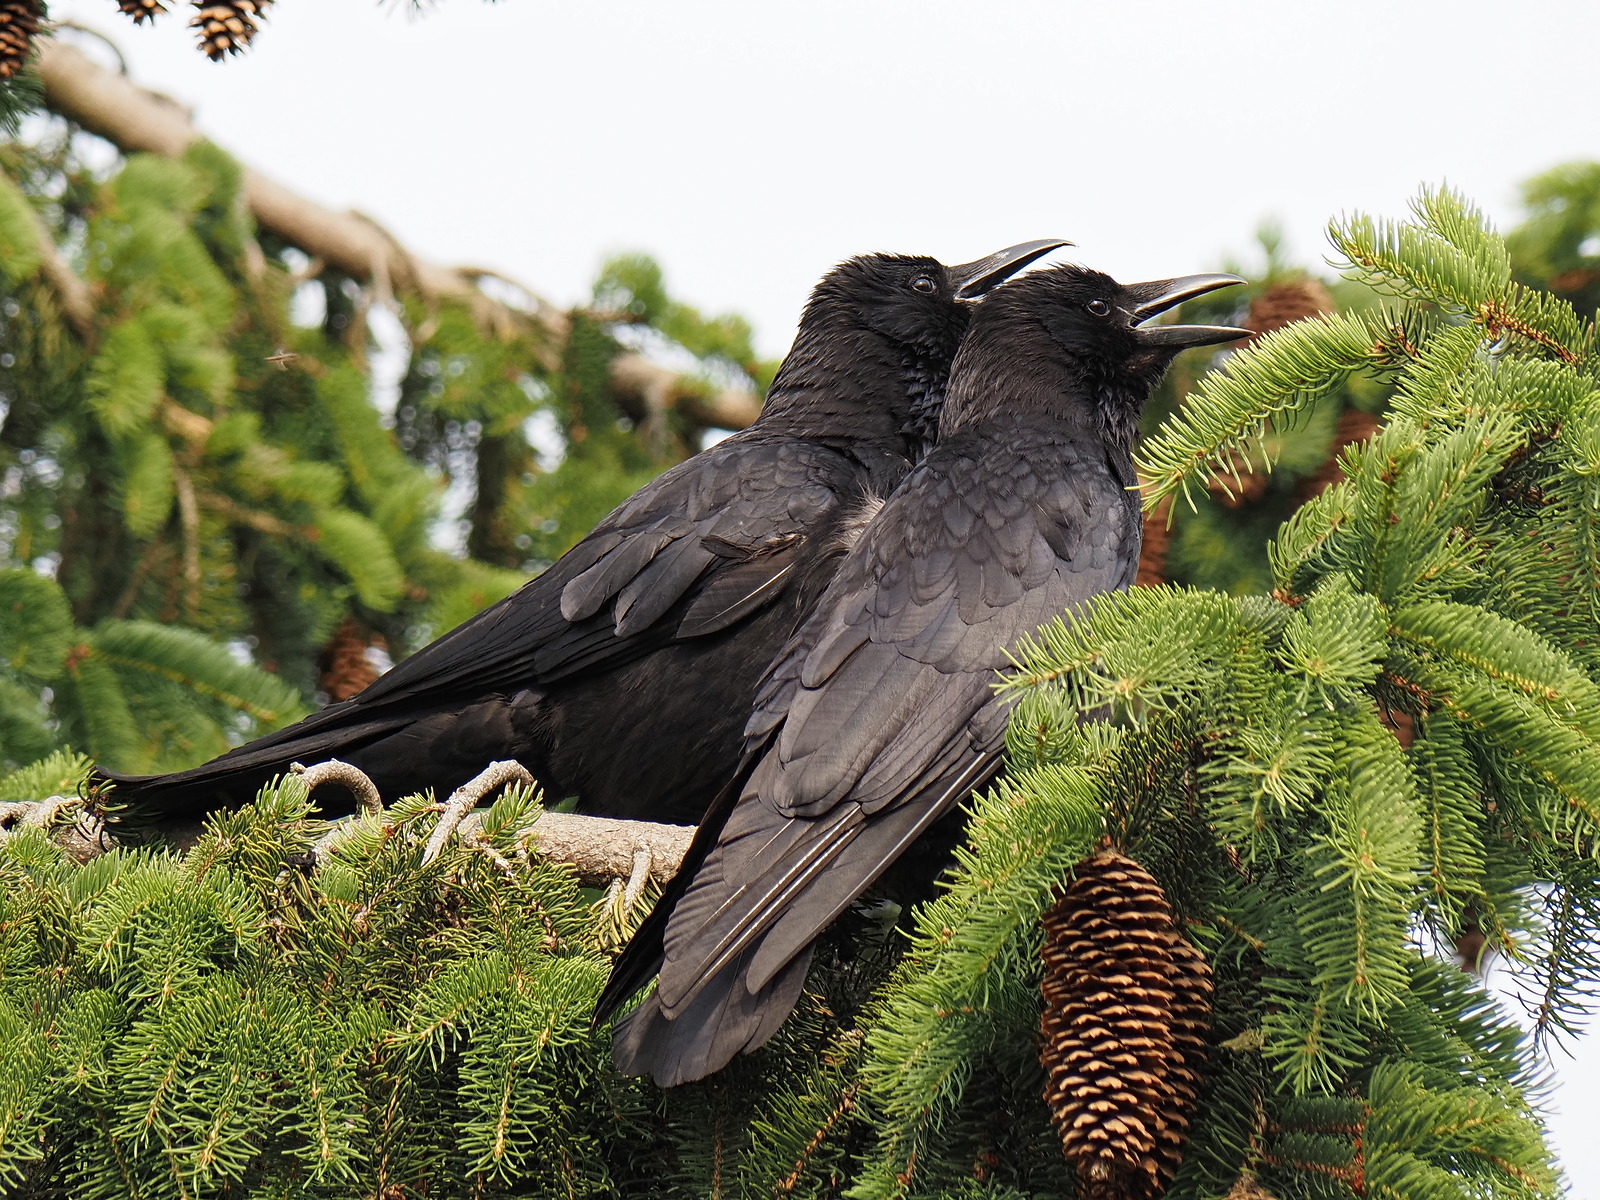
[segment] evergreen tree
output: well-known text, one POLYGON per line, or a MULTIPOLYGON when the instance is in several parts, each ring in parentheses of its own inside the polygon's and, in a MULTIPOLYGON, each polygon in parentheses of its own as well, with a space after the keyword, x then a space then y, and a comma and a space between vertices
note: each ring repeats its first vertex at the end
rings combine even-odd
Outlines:
MULTIPOLYGON (((1234 450, 1229 467, 1176 507, 1157 508, 1147 520, 1140 583, 1178 582, 1244 593, 1265 589, 1271 577, 1266 548, 1277 527, 1297 507, 1343 477, 1338 464, 1344 448, 1371 436, 1388 406, 1392 389, 1383 378, 1360 374, 1338 383, 1298 411, 1294 422, 1274 427, 1270 441, 1247 441, 1234 450)), ((1516 280, 1555 294, 1584 314, 1600 309, 1600 164, 1577 162, 1555 167, 1522 185, 1525 220, 1505 237, 1516 280)), ((1250 279, 1249 287, 1192 302, 1210 320, 1241 325, 1265 335, 1295 320, 1327 312, 1363 312, 1381 303, 1383 297, 1359 279, 1321 279, 1285 258, 1280 231, 1268 224, 1259 232, 1259 261, 1230 261, 1222 268, 1250 279)), ((1178 361, 1146 413, 1145 432, 1151 434, 1201 377, 1241 347, 1189 352, 1178 361)))
MULTIPOLYGON (((637 911, 576 892, 570 874, 529 854, 530 797, 510 793, 433 862, 421 851, 437 811, 421 797, 359 820, 349 836, 308 864, 304 786, 288 778, 178 856, 120 849, 76 867, 42 828, 19 829, 0 844, 0 1184, 13 1195, 599 1195, 938 1197, 1404 1198, 1555 1197, 1560 1179, 1541 1137, 1535 1049, 1449 956, 1469 925, 1515 968, 1542 1038, 1573 1027, 1600 972, 1600 744, 1595 626, 1600 589, 1600 368, 1592 326, 1562 301, 1516 282, 1506 246, 1455 193, 1425 191, 1408 222, 1349 217, 1331 230, 1351 277, 1387 297, 1380 306, 1313 316, 1261 337, 1208 374, 1143 447, 1149 505, 1200 496, 1336 388, 1380 387, 1389 399, 1382 428, 1340 455, 1340 480, 1295 510, 1268 544, 1269 587, 1250 593, 1167 585, 1111 595, 1038 631, 1001 685, 1013 700, 1006 776, 973 802, 968 838, 939 898, 908 913, 900 938, 892 905, 859 906, 821 951, 800 1011, 768 1046, 713 1079, 668 1092, 614 1076, 584 1014, 637 911)), ((0 796, 69 790, 84 763, 60 756, 4 783, 0 796)))
POLYGON ((82 164, 73 127, 57 121, 42 139, 0 147, 0 769, 21 766, 67 743, 114 770, 167 770, 195 764, 258 732, 295 719, 321 698, 343 698, 373 678, 372 656, 406 652, 501 597, 554 558, 647 478, 696 449, 703 429, 681 405, 627 417, 609 374, 627 339, 681 347, 714 379, 760 383, 748 327, 735 318, 707 318, 666 296, 659 269, 646 258, 622 258, 602 269, 594 307, 563 317, 569 336, 552 346, 548 322, 501 307, 491 323, 469 303, 427 294, 414 280, 357 281, 254 226, 243 203, 241 168, 211 144, 197 142, 179 160, 134 154, 102 176, 82 164), (371 311, 391 298, 411 343, 398 394, 384 403, 373 382, 371 311), (440 519, 442 498, 464 495, 460 534, 440 519), (543 421, 543 458, 528 438, 543 421))
MULTIPOLYGON (((1273 427, 1270 438, 1248 440, 1232 450, 1227 468, 1175 507, 1168 502, 1147 516, 1140 583, 1174 581, 1244 594, 1268 589, 1271 575, 1265 547, 1279 525, 1302 503, 1338 479, 1337 457, 1346 445, 1371 435, 1387 402, 1388 390, 1380 380, 1358 375, 1331 387, 1296 415, 1296 421, 1273 427)), ((1280 231, 1268 224, 1259 231, 1260 266, 1229 260, 1223 269, 1251 280, 1234 295, 1202 297, 1192 306, 1208 320, 1230 323, 1256 331, 1253 339, 1232 347, 1187 352, 1176 363, 1145 413, 1145 435, 1153 434, 1205 374, 1262 337, 1296 321, 1338 311, 1366 311, 1381 299, 1359 280, 1322 280, 1285 258, 1280 231)))
POLYGON ((1507 236, 1507 245, 1518 280, 1550 291, 1571 303, 1578 312, 1600 311, 1600 162, 1564 163, 1527 181, 1522 188, 1522 197, 1529 217, 1507 236))

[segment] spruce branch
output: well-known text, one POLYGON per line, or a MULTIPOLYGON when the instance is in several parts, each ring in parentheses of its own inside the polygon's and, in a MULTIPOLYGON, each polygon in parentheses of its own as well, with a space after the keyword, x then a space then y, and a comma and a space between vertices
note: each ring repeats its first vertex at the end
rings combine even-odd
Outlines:
POLYGON ((1400 322, 1386 313, 1329 314, 1291 324, 1230 355, 1220 369, 1206 376, 1186 401, 1141 448, 1136 458, 1147 511, 1181 490, 1191 505, 1190 484, 1221 480, 1240 461, 1250 461, 1246 443, 1263 435, 1269 423, 1295 414, 1344 383, 1355 372, 1383 361, 1389 351, 1388 340, 1400 322))
POLYGON ((1450 188, 1424 188, 1413 208, 1421 223, 1379 220, 1361 213, 1330 223, 1329 235, 1352 275, 1377 288, 1409 299, 1430 301, 1449 311, 1467 314, 1493 342, 1507 335, 1523 338, 1567 363, 1581 362, 1592 340, 1569 305, 1545 293, 1536 293, 1511 280, 1510 261, 1503 242, 1490 230, 1481 212, 1450 188))
POLYGON ((943 896, 917 910, 910 956, 896 973, 881 1012, 868 1029, 862 1076, 884 1118, 878 1130, 880 1154, 852 1195, 864 1198, 901 1196, 920 1148, 960 1099, 973 1068, 965 1049, 990 1038, 1010 993, 1019 988, 1018 967, 1035 952, 1038 919, 1049 905, 1052 891, 1099 833, 1098 784, 1090 772, 1043 765, 1002 780, 975 802, 971 844, 956 851, 961 873, 943 896))
MULTIPOLYGON (((542 811, 513 840, 528 838, 545 861, 571 865, 587 886, 604 886, 619 880, 625 889, 624 908, 633 909, 649 884, 665 885, 676 872, 693 837, 693 827, 542 811)), ((108 826, 90 802, 75 796, 54 796, 45 800, 0 797, 0 838, 22 829, 58 829, 57 837, 70 837, 81 858, 98 857, 116 847, 115 826, 108 826)), ((422 852, 422 864, 436 862, 453 836, 470 845, 489 845, 484 823, 490 810, 475 809, 484 797, 509 783, 534 784, 531 776, 518 763, 494 763, 451 795, 422 852)), ((334 850, 360 835, 367 822, 410 818, 385 808, 371 778, 348 763, 330 760, 308 767, 297 767, 289 778, 298 781, 307 792, 324 783, 337 783, 351 789, 362 809, 362 816, 337 820, 311 845, 314 863, 325 863, 334 850)), ((67 766, 73 787, 84 775, 87 759, 73 758, 67 766)), ((177 831, 178 840, 191 840, 199 834, 177 831)))

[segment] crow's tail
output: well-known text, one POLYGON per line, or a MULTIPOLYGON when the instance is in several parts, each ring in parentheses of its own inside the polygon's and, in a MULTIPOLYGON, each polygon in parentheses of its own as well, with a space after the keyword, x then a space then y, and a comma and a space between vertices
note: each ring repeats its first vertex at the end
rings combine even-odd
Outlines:
POLYGON ((603 991, 595 1003, 591 1027, 598 1027, 624 1006, 629 999, 647 985, 663 964, 666 929, 676 906, 692 882, 697 871, 716 844, 765 743, 746 749, 736 771, 708 806, 684 859, 653 908, 614 964, 603 991))
POLYGON ((761 989, 751 993, 745 971, 758 946, 746 951, 705 984, 690 1003, 669 1019, 653 993, 618 1024, 613 1038, 613 1056, 619 1071, 629 1075, 650 1074, 659 1086, 669 1087, 703 1078, 725 1067, 737 1054, 753 1052, 772 1036, 792 1011, 802 992, 813 949, 808 945, 761 989))
MULTIPOLYGON (((318 712, 300 722, 241 746, 197 767, 161 775, 125 775, 97 768, 90 782, 116 784, 110 795, 135 821, 193 820, 215 810, 239 807, 252 801, 261 788, 298 762, 308 766, 331 758, 346 759, 371 774, 373 765, 386 777, 394 776, 398 762, 373 762, 386 756, 363 754, 362 750, 414 723, 414 717, 400 716, 350 721, 354 715, 340 705, 318 712)), ((319 790, 319 802, 327 815, 353 810, 354 802, 342 806, 334 793, 325 798, 319 790)), ((395 799, 374 776, 385 799, 395 799)))

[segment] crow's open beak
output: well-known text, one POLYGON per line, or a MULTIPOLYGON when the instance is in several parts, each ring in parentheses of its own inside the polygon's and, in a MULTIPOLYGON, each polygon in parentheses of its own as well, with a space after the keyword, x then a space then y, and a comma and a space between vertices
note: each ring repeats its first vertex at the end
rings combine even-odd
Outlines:
POLYGON ((1054 249, 1074 244, 1062 239, 1042 239, 1014 245, 982 259, 948 268, 958 298, 966 299, 978 298, 1020 270, 1054 249))
MULTIPOLYGON (((1158 315, 1185 301, 1223 287, 1246 283, 1244 279, 1228 274, 1198 274, 1178 278, 1128 285, 1124 291, 1134 303, 1129 312, 1136 323, 1158 315)), ((1169 325, 1140 325, 1134 329, 1135 336, 1145 345, 1178 348, 1218 344, 1250 336, 1252 331, 1233 327, 1173 324, 1169 325)))

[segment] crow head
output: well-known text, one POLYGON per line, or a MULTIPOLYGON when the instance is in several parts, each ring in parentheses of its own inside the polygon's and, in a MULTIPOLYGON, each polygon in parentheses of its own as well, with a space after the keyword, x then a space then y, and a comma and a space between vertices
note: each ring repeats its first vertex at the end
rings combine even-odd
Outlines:
POLYGON ((1093 404, 1105 436, 1123 445, 1130 444, 1141 409, 1164 372, 1182 349, 1231 341, 1248 336, 1249 330, 1220 326, 1147 323, 1185 300, 1245 281, 1227 274, 1204 274, 1126 285, 1101 272, 1066 264, 1011 283, 984 300, 963 357, 962 422, 985 407, 979 388, 966 388, 965 379, 1005 381, 1003 387, 1020 387, 1041 397, 1066 395, 1093 404))
POLYGON ((930 257, 875 254, 850 259, 831 270, 815 287, 802 317, 795 346, 774 384, 772 399, 782 404, 785 388, 813 388, 825 378, 831 380, 834 404, 841 384, 866 407, 892 406, 892 417, 915 453, 924 452, 934 438, 951 364, 967 328, 974 300, 1050 250, 1071 243, 1051 238, 1013 246, 971 263, 949 267, 930 257))
POLYGON ((868 330, 896 346, 933 359, 951 360, 966 328, 970 305, 962 302, 976 299, 1049 251, 1071 243, 1056 238, 1018 244, 971 263, 948 267, 931 257, 882 254, 864 255, 845 261, 826 274, 814 290, 801 321, 802 334, 811 324, 830 328, 843 321, 868 330))

